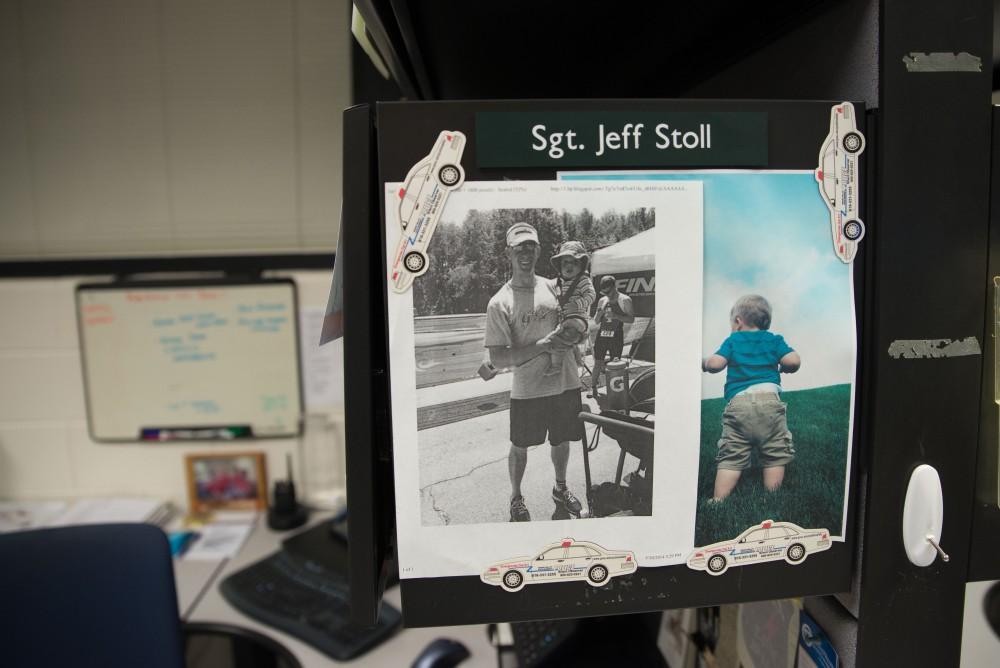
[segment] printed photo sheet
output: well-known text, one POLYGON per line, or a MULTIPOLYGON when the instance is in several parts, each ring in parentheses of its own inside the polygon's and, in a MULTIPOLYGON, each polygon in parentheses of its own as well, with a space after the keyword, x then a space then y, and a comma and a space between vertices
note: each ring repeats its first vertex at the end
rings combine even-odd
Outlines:
MULTIPOLYGON (((567 538, 595 543, 607 549, 632 551, 640 567, 682 564, 694 547, 697 506, 702 372, 703 188, 698 181, 634 182, 593 180, 585 182, 540 181, 468 182, 450 194, 430 241, 423 239, 426 264, 412 263, 419 273, 406 293, 388 292, 393 449, 400 577, 417 578, 480 575, 488 564, 519 555, 532 555, 567 538), (567 486, 584 504, 580 518, 561 519, 559 502, 553 503, 554 466, 548 442, 529 448, 521 492, 531 521, 510 522, 512 487, 510 465, 511 435, 510 394, 523 391, 511 370, 490 367, 485 338, 496 335, 498 315, 487 316, 490 300, 502 291, 512 272, 507 232, 517 223, 530 227, 541 249, 535 268, 537 281, 552 281, 560 270, 550 259, 568 253, 587 259, 603 249, 619 249, 654 265, 640 283, 661 317, 657 327, 644 318, 643 329, 655 343, 655 467, 648 466, 651 507, 645 514, 619 512, 588 516, 581 441, 569 443, 567 486)), ((385 183, 386 266, 392 268, 406 236, 419 231, 400 228, 401 183, 385 183)), ((590 457, 593 486, 614 482, 620 447, 605 433, 590 457)), ((580 344, 577 362, 583 378, 592 371, 585 344, 580 344)), ((586 410, 599 411, 584 387, 579 390, 586 410)), ((596 427, 588 424, 585 437, 592 442, 596 427)), ((536 358, 523 365, 550 363, 536 358)))

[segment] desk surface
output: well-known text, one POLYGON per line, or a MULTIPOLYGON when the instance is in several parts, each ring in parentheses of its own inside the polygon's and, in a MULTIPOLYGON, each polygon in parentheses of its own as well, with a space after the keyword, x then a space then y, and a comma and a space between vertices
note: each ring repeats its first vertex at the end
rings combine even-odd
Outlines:
MULTIPOLYGON (((237 556, 225 562, 174 561, 180 613, 185 621, 225 623, 250 629, 275 639, 292 652, 305 668, 331 665, 337 663, 307 644, 281 631, 257 622, 233 608, 219 593, 218 584, 229 574, 235 572, 275 551, 289 534, 270 530, 260 518, 237 556)), ((460 641, 469 649, 471 656, 461 667, 492 667, 497 665, 496 650, 488 641, 484 625, 407 629, 402 629, 389 640, 349 663, 361 666, 409 666, 427 644, 436 638, 445 637, 460 641)), ((386 592, 386 600, 398 608, 400 604, 399 588, 395 587, 386 592)))

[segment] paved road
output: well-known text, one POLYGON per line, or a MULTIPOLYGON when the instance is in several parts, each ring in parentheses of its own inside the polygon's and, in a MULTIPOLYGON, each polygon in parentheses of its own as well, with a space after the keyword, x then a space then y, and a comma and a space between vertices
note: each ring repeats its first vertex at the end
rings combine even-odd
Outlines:
MULTIPOLYGON (((510 486, 508 469, 509 435, 509 412, 501 411, 439 425, 419 432, 418 440, 420 477, 421 521, 423 525, 505 523, 509 521, 510 486)), ((549 452, 549 445, 529 447, 527 466, 521 492, 534 521, 550 521, 554 508, 551 497, 554 475, 549 452)), ((616 441, 604 435, 590 457, 592 484, 614 481, 620 451, 616 441)), ((586 488, 581 443, 575 442, 571 446, 567 477, 568 486, 584 501, 586 488)), ((630 455, 626 455, 625 474, 634 471, 639 462, 630 455)), ((586 425, 588 437, 592 437, 594 426, 586 425)), ((570 530, 564 525, 553 530, 557 532, 570 530)))

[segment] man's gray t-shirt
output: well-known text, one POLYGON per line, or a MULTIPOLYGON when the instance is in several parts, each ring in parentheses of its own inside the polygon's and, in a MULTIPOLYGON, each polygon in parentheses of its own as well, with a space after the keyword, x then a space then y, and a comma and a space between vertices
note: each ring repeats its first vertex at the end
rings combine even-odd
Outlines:
MULTIPOLYGON (((556 282, 536 276, 534 287, 515 287, 508 282, 491 298, 487 307, 485 346, 518 347, 534 343, 550 334, 559 324, 559 311, 556 282)), ((556 395, 580 387, 579 373, 572 350, 566 350, 562 357, 562 373, 545 376, 550 356, 542 354, 513 369, 511 399, 525 399, 556 395)))

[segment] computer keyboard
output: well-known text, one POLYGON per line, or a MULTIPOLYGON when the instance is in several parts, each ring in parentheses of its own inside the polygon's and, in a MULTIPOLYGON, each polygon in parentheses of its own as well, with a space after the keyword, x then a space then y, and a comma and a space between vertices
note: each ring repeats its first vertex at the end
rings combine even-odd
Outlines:
POLYGON ((560 650, 575 632, 578 626, 577 620, 546 620, 544 621, 520 622, 511 624, 514 646, 519 668, 542 668, 546 666, 562 665, 559 660, 560 650))
POLYGON ((379 624, 373 627, 363 627, 350 622, 348 586, 346 574, 331 569, 309 558, 282 550, 226 578, 220 585, 220 590, 225 599, 244 614, 299 638, 335 660, 344 661, 355 657, 386 638, 400 625, 401 616, 398 610, 383 602, 379 624))

